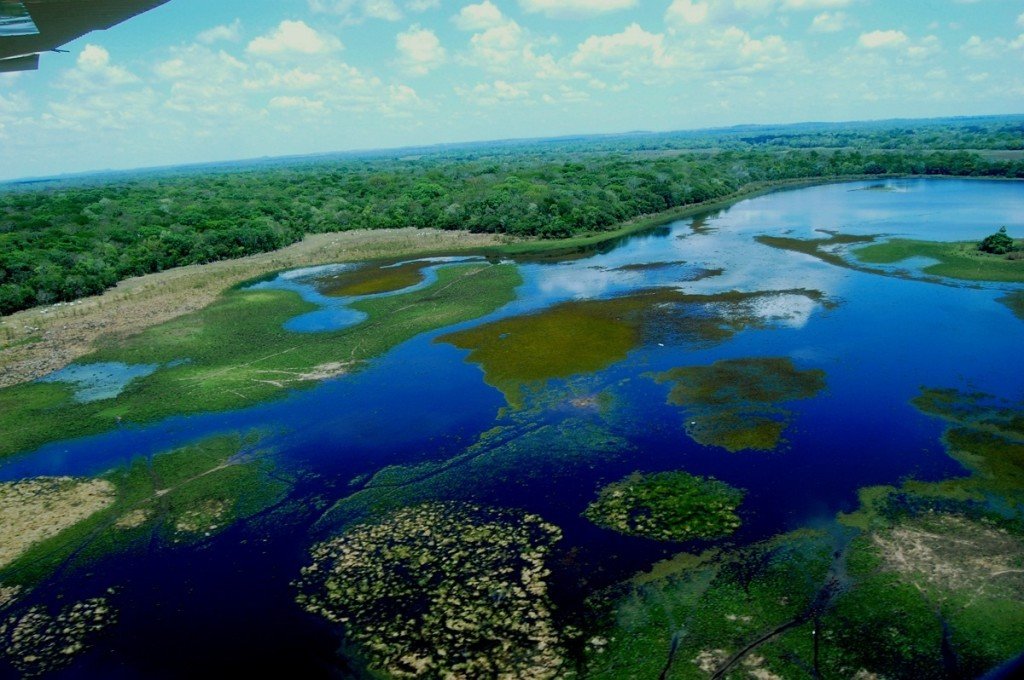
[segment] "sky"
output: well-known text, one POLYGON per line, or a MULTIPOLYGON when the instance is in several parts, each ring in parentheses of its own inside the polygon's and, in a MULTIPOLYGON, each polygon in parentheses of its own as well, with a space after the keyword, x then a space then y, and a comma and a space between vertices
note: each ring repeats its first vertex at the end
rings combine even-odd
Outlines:
POLYGON ((0 75, 0 179, 258 157, 481 140, 810 121, 836 121, 1024 112, 1024 0, 482 0, 172 0, 111 30, 92 33, 66 46, 68 54, 43 54, 39 71, 0 75))

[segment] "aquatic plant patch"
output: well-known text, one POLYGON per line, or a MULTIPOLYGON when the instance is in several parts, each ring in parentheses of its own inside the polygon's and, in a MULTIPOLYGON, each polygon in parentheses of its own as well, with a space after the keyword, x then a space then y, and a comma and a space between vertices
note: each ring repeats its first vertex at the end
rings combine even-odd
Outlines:
POLYGON ((535 515, 460 503, 429 503, 397 510, 376 522, 355 526, 338 537, 316 545, 311 552, 312 563, 302 570, 297 601, 305 610, 344 625, 347 638, 356 643, 367 658, 371 669, 391 677, 504 677, 555 678, 566 668, 564 642, 555 624, 548 595, 546 557, 561 531, 535 515))
POLYGON ((725 341, 744 329, 765 326, 779 319, 759 313, 758 302, 790 296, 819 301, 822 297, 813 291, 728 292, 710 295, 688 295, 672 289, 658 289, 616 298, 562 303, 537 313, 503 319, 439 337, 437 342, 445 342, 469 351, 467 361, 481 365, 487 383, 500 390, 512 406, 522 406, 524 387, 555 379, 596 372, 625 359, 629 352, 641 344, 668 343, 712 344, 725 341))
POLYGON ((34 677, 43 675, 68 665, 76 656, 87 649, 101 632, 116 621, 116 613, 106 598, 93 598, 66 606, 55 614, 40 606, 35 606, 24 612, 12 615, 0 622, 0 663, 5 662, 11 665, 24 677, 34 677))
POLYGON ((732 534, 742 523, 736 512, 743 499, 744 492, 718 480, 696 476, 677 471, 652 474, 635 473, 620 481, 608 485, 601 489, 596 500, 587 507, 583 515, 598 525, 625 534, 666 541, 685 541, 693 539, 712 539, 732 534))
POLYGON ((819 369, 798 370, 790 358, 751 358, 719 361, 708 366, 688 366, 653 375, 657 382, 671 384, 667 402, 687 409, 686 431, 688 435, 701 444, 721 447, 733 452, 741 450, 773 450, 778 446, 791 418, 791 412, 781 405, 787 402, 815 397, 825 386, 825 372, 819 369))

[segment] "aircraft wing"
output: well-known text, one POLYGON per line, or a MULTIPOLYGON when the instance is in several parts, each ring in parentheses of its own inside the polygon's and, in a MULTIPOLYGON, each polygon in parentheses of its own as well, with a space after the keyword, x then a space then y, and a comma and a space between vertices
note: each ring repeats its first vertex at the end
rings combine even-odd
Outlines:
POLYGON ((39 53, 53 50, 92 31, 106 29, 163 4, 169 0, 0 0, 0 71, 27 70, 37 68, 39 53))

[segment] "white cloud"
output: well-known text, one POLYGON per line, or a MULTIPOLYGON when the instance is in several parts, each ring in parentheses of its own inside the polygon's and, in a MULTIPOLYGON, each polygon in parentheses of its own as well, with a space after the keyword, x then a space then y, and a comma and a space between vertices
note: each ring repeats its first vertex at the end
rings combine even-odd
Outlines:
POLYGON ((296 53, 309 55, 325 53, 342 49, 343 45, 336 37, 318 32, 302 21, 283 20, 272 33, 255 38, 249 43, 247 50, 250 54, 268 56, 289 53, 296 53))
POLYGON ((665 22, 671 25, 700 24, 707 20, 710 8, 709 2, 704 2, 689 0, 674 0, 667 10, 665 17, 665 22))
POLYGON ((572 66, 609 69, 620 72, 624 76, 636 75, 651 67, 661 69, 671 65, 671 60, 666 51, 664 35, 651 33, 644 30, 636 23, 632 23, 620 33, 602 36, 592 35, 578 46, 571 59, 572 66))
POLYGON ((198 42, 205 44, 212 44, 219 41, 239 41, 241 32, 241 20, 235 19, 231 24, 219 25, 201 32, 196 38, 198 42))
POLYGON ((1011 41, 1003 38, 994 38, 986 40, 976 35, 970 37, 960 48, 961 53, 969 57, 977 59, 992 59, 998 57, 1011 50, 1024 50, 1024 34, 1011 41))
POLYGON ((520 5, 527 13, 542 13, 550 17, 571 17, 595 15, 630 8, 637 5, 638 0, 519 0, 520 5))
POLYGON ((108 89, 135 83, 139 81, 136 76, 123 67, 111 64, 111 60, 109 52, 101 46, 89 43, 82 50, 77 57, 76 66, 63 74, 62 79, 62 86, 66 89, 81 91, 92 91, 108 89))
POLYGON ((852 0, 783 0, 783 7, 787 9, 798 10, 804 10, 827 9, 847 7, 851 4, 852 0))
POLYGON ((500 9, 489 0, 484 0, 483 2, 464 6, 452 19, 456 26, 461 30, 474 31, 483 30, 501 25, 505 19, 500 9))
POLYGON ((1021 13, 1018 17, 1016 22, 1017 26, 1024 28, 1024 13, 1021 13))
POLYGON ((431 30, 414 25, 407 31, 400 33, 396 36, 396 45, 399 55, 399 59, 406 71, 418 75, 424 75, 444 63, 446 59, 446 51, 435 33, 431 30))
MULTIPOLYGON (((360 23, 368 19, 379 19, 389 21, 396 21, 403 18, 403 13, 393 0, 309 0, 310 10, 315 13, 331 14, 341 17, 345 23, 353 24, 360 23)), ((436 4, 435 2, 420 2, 411 4, 422 9, 416 11, 428 9, 436 4)))
POLYGON ((895 30, 876 30, 871 32, 861 34, 858 40, 859 45, 865 48, 870 49, 895 48, 903 45, 908 42, 908 36, 901 31, 895 30))
POLYGON ((497 80, 492 83, 482 83, 470 88, 456 86, 456 92, 461 96, 481 106, 492 106, 518 100, 524 100, 530 97, 527 83, 513 83, 502 80, 497 80))
POLYGON ((839 11, 837 12, 823 12, 815 16, 812 22, 809 31, 817 33, 832 33, 841 31, 849 25, 849 17, 845 12, 839 11))

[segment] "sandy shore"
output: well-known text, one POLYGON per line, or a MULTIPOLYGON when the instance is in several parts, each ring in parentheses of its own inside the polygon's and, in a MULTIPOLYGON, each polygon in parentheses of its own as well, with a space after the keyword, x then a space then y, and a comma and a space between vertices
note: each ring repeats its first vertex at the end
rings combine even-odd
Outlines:
POLYGON ((503 245, 508 239, 494 235, 406 228, 394 230, 355 231, 310 235, 300 242, 277 251, 202 265, 187 266, 126 280, 102 294, 73 302, 35 308, 0 318, 0 388, 38 378, 64 366, 94 349, 98 342, 115 341, 160 323, 205 307, 232 285, 277 270, 311 265, 389 257, 404 257, 442 252, 449 253, 503 245))

